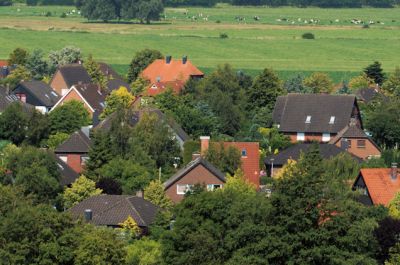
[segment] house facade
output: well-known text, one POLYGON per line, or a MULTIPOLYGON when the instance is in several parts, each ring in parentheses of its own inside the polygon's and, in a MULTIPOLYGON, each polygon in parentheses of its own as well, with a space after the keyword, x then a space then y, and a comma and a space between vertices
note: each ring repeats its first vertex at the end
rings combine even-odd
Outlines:
POLYGON ((220 188, 222 188, 225 182, 225 177, 223 173, 218 169, 200 156, 192 161, 187 165, 175 174, 169 179, 164 183, 164 186, 166 194, 174 203, 178 203, 184 198, 185 194, 189 191, 197 184, 203 185, 210 191, 220 188))
POLYGON ((72 64, 61 66, 57 69, 50 82, 50 87, 60 95, 63 96, 66 94, 73 85, 84 84, 88 84, 91 82, 91 78, 82 64, 72 64))
POLYGON ((273 120, 280 132, 290 137, 293 143, 301 141, 303 142, 314 141, 327 143, 349 124, 353 120, 356 126, 363 129, 360 113, 355 96, 351 95, 338 95, 316 94, 289 94, 287 95, 278 97, 275 106, 273 113, 273 120))

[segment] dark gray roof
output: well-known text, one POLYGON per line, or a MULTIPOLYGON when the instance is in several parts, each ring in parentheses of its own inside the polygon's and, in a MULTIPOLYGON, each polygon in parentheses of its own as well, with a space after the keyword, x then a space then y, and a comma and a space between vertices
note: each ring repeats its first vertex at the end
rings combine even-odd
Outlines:
POLYGON ((91 82, 91 78, 82 64, 71 64, 67 65, 61 66, 58 69, 63 77, 68 87, 69 88, 74 85, 81 83, 89 83, 91 82))
POLYGON ((23 108, 26 112, 30 112, 35 109, 32 105, 19 101, 18 97, 14 95, 8 95, 5 88, 0 86, 0 113, 4 111, 8 106, 14 103, 16 103, 21 104, 23 108))
MULTIPOLYGON (((276 166, 283 166, 290 159, 297 161, 300 157, 301 153, 307 153, 309 149, 314 143, 299 143, 291 146, 277 154, 268 156, 265 158, 264 163, 267 165, 271 165, 271 159, 274 158, 273 164, 276 166)), ((347 153, 347 151, 335 145, 331 144, 318 144, 320 152, 321 157, 324 159, 328 159, 336 156, 341 153, 347 153)), ((361 159, 353 155, 351 156, 357 160, 357 161, 361 162, 361 159)))
POLYGON ((343 138, 348 138, 367 139, 380 151, 380 147, 374 142, 372 138, 371 138, 360 128, 355 124, 354 123, 350 123, 333 138, 328 142, 331 144, 335 144, 343 138))
POLYGON ((76 85, 74 86, 75 88, 96 112, 101 112, 104 110, 105 106, 106 93, 100 89, 98 85, 94 84, 79 84, 81 85, 76 85))
POLYGON ((110 94, 113 90, 116 90, 120 88, 122 85, 122 87, 126 87, 128 90, 129 91, 131 90, 130 85, 121 79, 110 79, 107 83, 107 89, 110 94))
POLYGON ((61 177, 60 184, 63 186, 68 186, 72 184, 79 176, 79 174, 74 171, 74 170, 58 157, 59 156, 54 155, 61 177))
POLYGON ((279 130, 283 132, 326 133, 336 133, 343 129, 349 123, 352 116, 353 109, 356 104, 356 99, 354 95, 338 95, 316 94, 288 94, 288 95, 278 97, 275 106, 273 114, 273 121, 277 124, 279 124, 279 130), (335 117, 333 124, 329 124, 331 117, 335 117), (310 122, 306 123, 307 116, 311 116, 310 122))
POLYGON ((86 199, 68 210, 74 218, 80 218, 84 217, 84 212, 87 208, 92 210, 92 223, 97 225, 112 226, 116 226, 125 221, 130 215, 140 227, 148 227, 155 219, 159 208, 150 202, 142 198, 129 195, 111 195, 101 194, 86 199))
MULTIPOLYGON (((55 105, 61 97, 52 89, 49 85, 42 81, 38 81, 32 80, 34 81, 23 81, 18 85, 22 87, 26 90, 40 102, 41 102, 42 106, 51 107, 55 105)), ((20 88, 17 87, 17 88, 14 92, 18 90, 19 92, 20 88)))
POLYGON ((89 152, 91 142, 86 132, 81 129, 81 130, 75 132, 65 141, 55 149, 55 153, 59 154, 70 153, 80 153, 84 154, 89 152))
POLYGON ((379 95, 379 92, 376 90, 378 89, 370 88, 363 88, 356 91, 356 95, 358 99, 364 101, 365 103, 369 103, 371 101, 375 98, 375 96, 379 95))
MULTIPOLYGON (((185 141, 189 140, 190 138, 187 134, 177 122, 171 117, 169 117, 162 112, 161 110, 153 108, 144 108, 139 110, 133 111, 132 115, 128 115, 129 122, 130 126, 135 126, 139 121, 143 114, 148 113, 152 113, 156 114, 159 118, 167 123, 179 138, 185 141)), ((108 130, 111 128, 113 119, 115 119, 117 113, 113 113, 98 124, 95 128, 95 129, 99 129, 108 130)))
POLYGON ((191 171, 197 167, 197 166, 202 165, 207 169, 214 175, 222 181, 225 182, 225 176, 222 172, 209 162, 201 157, 200 157, 196 159, 187 164, 187 165, 176 173, 165 182, 164 183, 164 188, 167 189, 177 181, 186 175, 191 171))
POLYGON ((107 64, 103 62, 99 62, 98 65, 99 63, 100 70, 103 74, 105 76, 109 79, 118 79, 122 80, 123 79, 112 67, 107 64))

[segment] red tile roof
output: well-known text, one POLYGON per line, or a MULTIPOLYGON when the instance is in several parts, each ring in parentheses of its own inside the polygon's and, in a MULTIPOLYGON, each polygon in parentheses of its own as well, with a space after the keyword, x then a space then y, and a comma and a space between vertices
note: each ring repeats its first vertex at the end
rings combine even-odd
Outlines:
POLYGON ((224 142, 224 147, 234 146, 234 147, 238 148, 242 155, 241 162, 242 160, 242 169, 246 177, 251 183, 255 184, 258 189, 259 185, 260 169, 259 161, 260 157, 259 150, 259 142, 224 142), (246 156, 242 156, 244 152, 245 150, 246 156))
POLYGON ((0 67, 7 66, 8 66, 8 61, 6 60, 0 60, 0 67))
POLYGON ((400 180, 398 175, 397 180, 392 180, 390 175, 392 170, 389 168, 369 168, 367 169, 361 169, 360 174, 364 180, 366 186, 371 199, 374 205, 381 204, 387 206, 394 197, 396 193, 400 191, 400 180))
POLYGON ((168 89, 172 89, 172 90, 175 94, 179 94, 183 88, 184 86, 184 82, 179 80, 175 81, 161 82, 158 82, 154 83, 147 88, 146 92, 146 96, 154 96, 160 94, 164 92, 168 89))
POLYGON ((145 78, 149 80, 151 84, 158 82, 167 82, 179 80, 184 82, 188 81, 190 77, 195 76, 204 76, 203 72, 202 72, 188 60, 184 64, 182 60, 172 60, 167 64, 165 59, 157 59, 145 69, 143 71, 141 75, 145 78))

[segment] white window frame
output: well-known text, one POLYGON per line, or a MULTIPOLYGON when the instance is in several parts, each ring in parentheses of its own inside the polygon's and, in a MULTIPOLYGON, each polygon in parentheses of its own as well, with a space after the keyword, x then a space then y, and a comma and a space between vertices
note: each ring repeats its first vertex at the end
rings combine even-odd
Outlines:
POLYGON ((59 156, 60 160, 61 160, 65 163, 69 162, 68 161, 68 156, 59 156))
POLYGON ((311 115, 307 115, 305 122, 306 124, 310 124, 311 122, 312 116, 311 115))
POLYGON ((330 133, 323 133, 322 138, 322 142, 329 142, 331 138, 330 133))
POLYGON ((184 195, 193 188, 194 185, 192 184, 177 184, 177 194, 180 195, 184 195), (184 191, 180 191, 179 187, 180 188, 181 187, 185 187, 185 190, 184 191))
POLYGON ((329 124, 334 124, 335 122, 335 116, 331 116, 330 119, 329 124))
POLYGON ((305 133, 303 132, 297 132, 297 141, 305 141, 305 133))
POLYGON ((208 184, 207 187, 207 191, 214 191, 214 190, 222 188, 223 185, 221 184, 208 184))

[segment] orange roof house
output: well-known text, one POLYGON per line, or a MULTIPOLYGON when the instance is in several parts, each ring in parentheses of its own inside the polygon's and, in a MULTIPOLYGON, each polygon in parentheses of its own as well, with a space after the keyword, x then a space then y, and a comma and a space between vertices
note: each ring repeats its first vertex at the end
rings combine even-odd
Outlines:
POLYGON ((147 95, 154 95, 159 94, 165 91, 165 87, 170 85, 175 93, 179 92, 183 89, 184 85, 189 79, 194 78, 200 78, 204 77, 204 73, 202 72, 188 60, 186 56, 181 59, 174 59, 170 56, 166 56, 166 59, 157 59, 146 68, 141 74, 142 77, 149 80, 150 84, 146 92, 147 95))
POLYGON ((353 190, 361 190, 363 193, 362 197, 360 198, 363 203, 369 205, 381 205, 388 206, 389 202, 394 198, 396 193, 400 191, 400 181, 398 172, 397 168, 397 164, 393 163, 392 168, 369 168, 361 169, 359 174, 353 186, 353 190))
MULTIPOLYGON (((225 148, 226 147, 234 146, 239 150, 241 154, 241 168, 246 178, 249 182, 254 184, 258 190, 260 183, 260 171, 259 158, 260 160, 259 151, 259 142, 223 142, 225 148)), ((210 143, 209 144, 210 136, 200 136, 201 144, 201 154, 204 155, 208 148, 210 143)))

